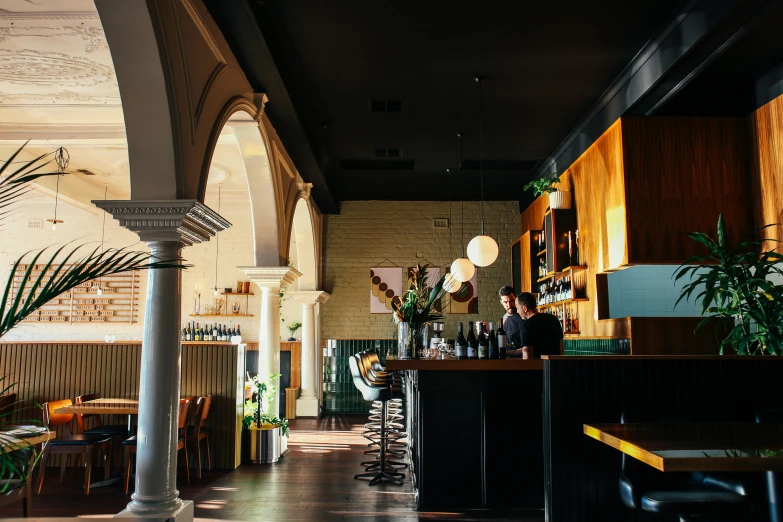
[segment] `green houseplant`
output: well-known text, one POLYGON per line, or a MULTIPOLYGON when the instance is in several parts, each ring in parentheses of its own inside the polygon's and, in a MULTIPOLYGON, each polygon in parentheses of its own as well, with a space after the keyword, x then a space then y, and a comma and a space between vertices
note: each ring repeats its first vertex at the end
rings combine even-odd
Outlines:
POLYGON ((251 378, 251 386, 254 390, 256 395, 256 400, 249 399, 245 402, 244 411, 244 415, 242 423, 244 429, 249 429, 252 427, 256 429, 266 429, 281 428, 282 435, 287 436, 289 431, 288 419, 280 419, 276 416, 270 413, 265 413, 265 409, 269 408, 272 404, 276 395, 277 387, 275 383, 282 374, 270 374, 268 380, 259 379, 257 375, 251 378))
POLYGON ((707 249, 707 255, 690 257, 675 273, 675 281, 690 275, 690 282, 684 285, 675 306, 683 299, 700 301, 702 315, 706 317, 698 324, 697 329, 710 322, 717 322, 727 330, 729 334, 722 340, 720 354, 729 349, 741 355, 751 354, 783 355, 783 283, 783 256, 774 250, 758 252, 765 241, 759 240, 748 240, 732 246, 728 245, 725 224, 721 213, 718 219, 716 239, 702 232, 694 232, 687 235, 707 249))
POLYGON ((571 208, 571 195, 569 191, 559 189, 554 185, 561 182, 560 176, 556 173, 553 173, 531 181, 524 186, 524 190, 532 189, 535 197, 538 197, 548 193, 550 208, 555 209, 567 209, 571 208))
POLYGON ((289 337, 289 341, 296 341, 295 335, 296 331, 297 331, 301 328, 302 324, 301 322, 294 322, 290 324, 287 327, 290 333, 289 337))
MULTIPOLYGON (((153 260, 149 253, 137 252, 127 249, 90 249, 82 245, 69 244, 55 249, 45 248, 35 252, 29 252, 18 258, 13 265, 0 299, 0 338, 47 302, 87 281, 114 274, 138 270, 165 268, 185 268, 180 259, 162 260, 153 260), (21 263, 28 265, 15 292, 13 290, 14 274, 21 263), (34 271, 35 264, 43 267, 34 271)), ((26 143, 0 165, 0 228, 15 211, 23 196, 32 190, 34 181, 44 176, 63 175, 62 171, 52 172, 44 171, 50 162, 48 158, 52 153, 42 155, 28 161, 17 160, 26 143), (14 171, 12 165, 20 165, 14 171)), ((26 456, 20 459, 20 452, 0 452, 0 491, 4 493, 17 478, 25 479, 32 471, 33 466, 27 465, 31 451, 33 464, 40 456, 34 447, 23 442, 17 444, 26 456)), ((0 395, 8 393, 15 384, 2 386, 7 377, 0 375, 0 395)), ((20 422, 26 425, 41 424, 39 420, 25 420, 20 422)), ((37 433, 31 428, 29 435, 37 433)))

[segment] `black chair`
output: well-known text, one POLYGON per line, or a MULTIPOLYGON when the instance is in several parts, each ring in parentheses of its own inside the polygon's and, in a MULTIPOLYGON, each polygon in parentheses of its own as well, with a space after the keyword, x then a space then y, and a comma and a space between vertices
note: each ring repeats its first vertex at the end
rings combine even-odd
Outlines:
MULTIPOLYGON (((737 514, 750 512, 751 504, 746 496, 722 488, 700 483, 694 475, 689 473, 679 473, 661 472, 623 453, 619 483, 619 490, 622 501, 628 508, 652 513, 676 515, 683 522, 702 515, 723 515, 730 516, 732 520, 737 520, 737 514)), ((621 417, 621 423, 626 424, 638 422, 662 421, 662 418, 652 418, 631 410, 626 410, 621 417)))
POLYGON ((374 485, 383 480, 387 480, 402 485, 405 475, 388 469, 386 458, 386 451, 388 436, 386 422, 388 401, 401 393, 400 389, 382 380, 373 382, 369 377, 360 361, 359 354, 349 357, 349 365, 354 384, 366 401, 380 401, 382 408, 380 419, 380 432, 379 464, 376 471, 354 475, 356 479, 370 478, 370 486, 374 485))

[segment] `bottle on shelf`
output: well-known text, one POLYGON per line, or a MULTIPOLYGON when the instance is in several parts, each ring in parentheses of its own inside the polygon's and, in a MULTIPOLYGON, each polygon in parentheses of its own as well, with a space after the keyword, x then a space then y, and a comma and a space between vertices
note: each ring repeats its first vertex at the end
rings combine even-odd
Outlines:
POLYGON ((571 319, 571 315, 570 311, 566 313, 566 315, 564 333, 570 333, 571 331, 572 324, 571 319))
POLYGON ((580 332, 579 327, 579 323, 578 316, 574 315, 572 319, 572 325, 571 323, 572 332, 574 333, 578 333, 580 332))
POLYGON ((503 327, 503 323, 502 318, 498 322, 498 326, 496 342, 498 350, 498 359, 506 359, 506 333, 503 327))
POLYGON ((464 335, 463 328, 463 324, 461 321, 458 325, 458 330, 457 337, 455 343, 455 357, 458 359, 467 359, 467 343, 464 335))
POLYGON ((499 353, 498 349, 497 336, 494 327, 494 325, 491 321, 489 324, 488 347, 488 359, 499 359, 499 353))
POLYGON ((475 334, 474 323, 473 321, 469 321, 468 326, 469 330, 467 340, 467 359, 477 359, 477 339, 475 334))
POLYGON ((479 329, 478 327, 479 332, 477 337, 478 353, 478 359, 487 359, 489 356, 489 351, 488 336, 485 334, 483 322, 478 322, 479 329))
POLYGON ((236 330, 236 335, 241 337, 241 330, 240 325, 237 325, 236 330))

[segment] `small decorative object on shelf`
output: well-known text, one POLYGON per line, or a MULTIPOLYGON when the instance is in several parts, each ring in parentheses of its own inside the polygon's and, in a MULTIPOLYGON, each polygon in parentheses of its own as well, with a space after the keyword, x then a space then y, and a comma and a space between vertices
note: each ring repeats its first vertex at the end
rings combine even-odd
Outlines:
POLYGON ((246 293, 246 294, 250 292, 250 281, 245 281, 244 284, 244 293, 246 293))
POLYGON ((243 284, 240 280, 238 283, 237 281, 237 293, 242 293, 243 288, 243 284))
POLYGON ((240 310, 240 305, 238 302, 234 302, 232 305, 232 313, 235 314, 239 314, 240 310))

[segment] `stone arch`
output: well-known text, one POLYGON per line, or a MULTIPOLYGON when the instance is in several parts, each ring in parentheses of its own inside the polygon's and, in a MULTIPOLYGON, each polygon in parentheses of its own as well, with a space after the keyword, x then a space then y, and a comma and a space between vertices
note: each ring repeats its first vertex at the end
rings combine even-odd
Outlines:
POLYGON ((291 245, 291 239, 296 237, 297 261, 297 270, 303 274, 298 280, 298 290, 302 291, 309 290, 316 290, 318 285, 317 254, 316 249, 317 241, 313 219, 313 213, 307 194, 303 190, 297 198, 291 218, 291 222, 289 228, 289 245, 291 245))

